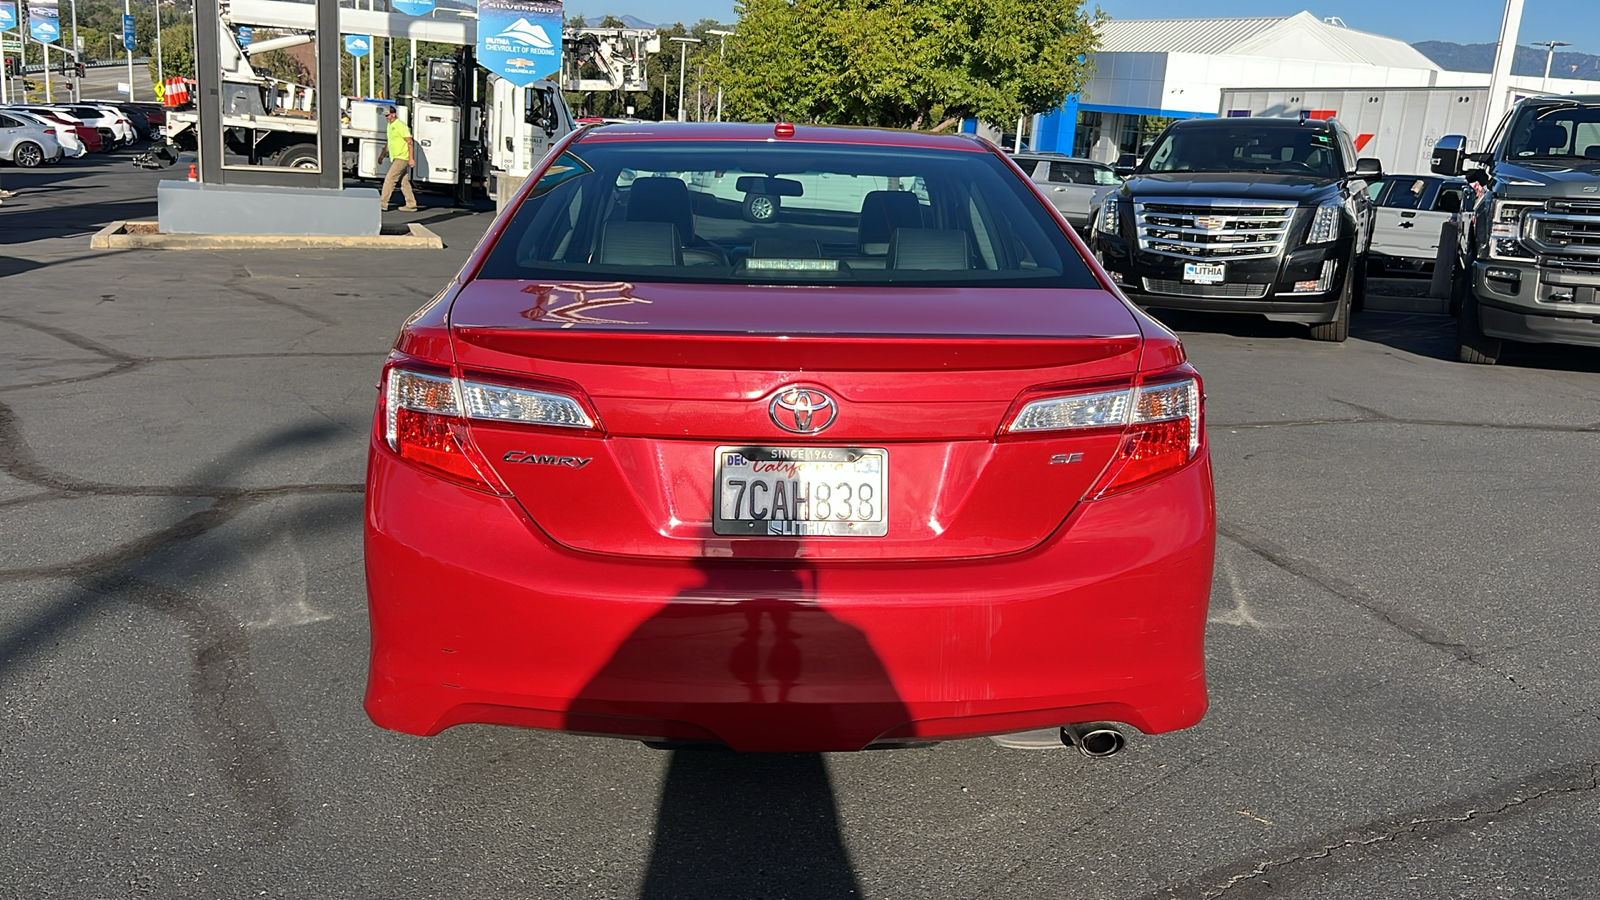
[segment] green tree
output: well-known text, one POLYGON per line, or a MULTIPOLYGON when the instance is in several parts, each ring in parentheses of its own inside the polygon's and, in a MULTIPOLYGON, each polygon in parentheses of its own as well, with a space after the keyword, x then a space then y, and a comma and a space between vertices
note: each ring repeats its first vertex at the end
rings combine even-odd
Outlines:
MULTIPOLYGON (((167 20, 164 15, 163 23, 161 62, 164 73, 168 78, 194 78, 195 66, 193 52, 194 35, 192 25, 187 22, 164 24, 167 20)), ((153 42, 150 49, 149 71, 152 79, 156 79, 158 70, 155 57, 153 42)))
POLYGON ((1092 69, 1091 59, 1105 15, 1062 0, 739 0, 737 34, 728 40, 726 64, 719 65, 713 52, 707 60, 714 82, 724 86, 728 116, 746 120, 788 120, 940 130, 970 115, 1009 129, 1020 116, 1055 108, 1084 85, 1092 69))

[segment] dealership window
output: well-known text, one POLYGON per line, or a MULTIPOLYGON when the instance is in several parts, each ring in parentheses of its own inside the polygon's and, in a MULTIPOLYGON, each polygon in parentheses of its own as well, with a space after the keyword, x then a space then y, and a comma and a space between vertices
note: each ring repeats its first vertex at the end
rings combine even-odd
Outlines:
POLYGON ((1117 137, 1117 145, 1119 153, 1140 155, 1144 137, 1143 132, 1144 116, 1123 115, 1119 117, 1121 121, 1117 137))
POLYGON ((1095 111, 1081 111, 1073 143, 1072 155, 1081 158, 1091 158, 1095 146, 1100 140, 1103 124, 1103 114, 1095 111))

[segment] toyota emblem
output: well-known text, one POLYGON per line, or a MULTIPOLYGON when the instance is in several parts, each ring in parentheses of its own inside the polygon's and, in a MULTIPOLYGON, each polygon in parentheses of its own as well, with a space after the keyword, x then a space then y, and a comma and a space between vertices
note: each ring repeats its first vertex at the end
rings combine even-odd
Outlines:
POLYGON ((827 394, 819 390, 807 388, 788 388, 779 392, 769 404, 769 416, 777 426, 789 432, 800 434, 816 434, 829 427, 835 419, 838 411, 837 403, 827 394))

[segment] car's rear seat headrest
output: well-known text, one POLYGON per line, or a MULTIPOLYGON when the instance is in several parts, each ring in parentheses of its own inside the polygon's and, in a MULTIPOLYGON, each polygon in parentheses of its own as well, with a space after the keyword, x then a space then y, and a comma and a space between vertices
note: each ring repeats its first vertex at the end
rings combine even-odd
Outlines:
POLYGON ((872 191, 864 196, 858 227, 858 245, 862 253, 869 255, 882 255, 886 253, 893 233, 896 229, 906 227, 917 228, 923 225, 920 205, 915 194, 903 191, 872 191))
POLYGON ((687 185, 680 179, 667 177, 654 176, 635 179, 629 189, 627 219, 631 222, 657 222, 670 223, 676 226, 680 238, 687 240, 693 236, 693 207, 687 185))
POLYGON ((614 222, 606 223, 602 237, 598 263, 602 265, 670 266, 683 265, 681 246, 677 226, 666 222, 614 222))
POLYGON ((898 228, 890 241, 888 265, 889 269, 961 270, 970 268, 971 262, 966 233, 957 230, 914 228, 898 228))

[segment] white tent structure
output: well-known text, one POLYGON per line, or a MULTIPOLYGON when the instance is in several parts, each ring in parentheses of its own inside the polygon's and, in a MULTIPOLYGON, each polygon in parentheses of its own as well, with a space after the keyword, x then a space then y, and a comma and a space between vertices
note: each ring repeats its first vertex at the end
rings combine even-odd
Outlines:
MULTIPOLYGON (((1112 161, 1138 151, 1149 118, 1213 117, 1219 115, 1223 89, 1431 87, 1487 86, 1490 74, 1446 71, 1401 40, 1350 28, 1336 18, 1323 19, 1305 11, 1288 17, 1131 20, 1113 20, 1103 27, 1094 73, 1081 96, 1058 112, 1035 119, 1033 147, 1112 161)), ((1551 78, 1550 93, 1600 92, 1600 83, 1551 78)), ((1543 78, 1513 77, 1512 88, 1523 93, 1543 93, 1543 78)))

